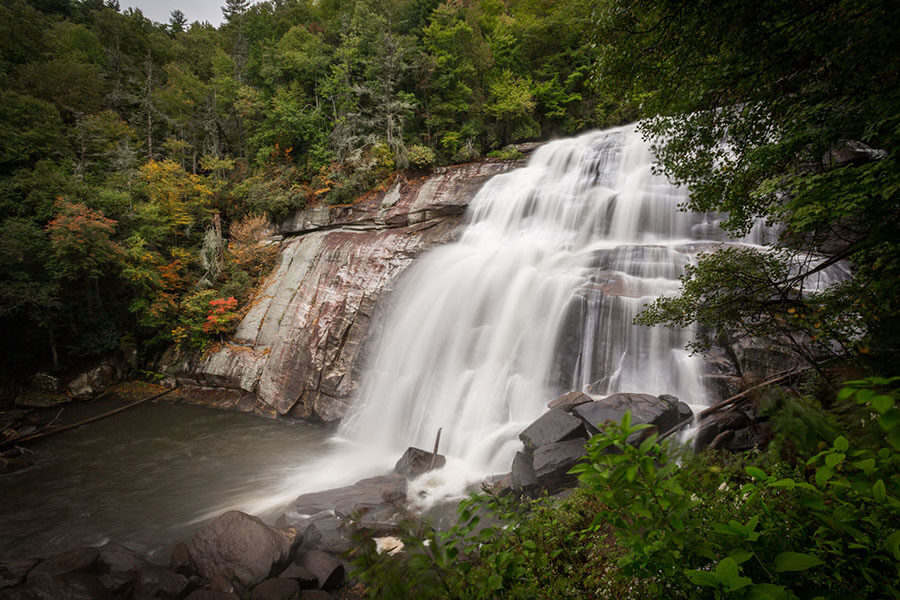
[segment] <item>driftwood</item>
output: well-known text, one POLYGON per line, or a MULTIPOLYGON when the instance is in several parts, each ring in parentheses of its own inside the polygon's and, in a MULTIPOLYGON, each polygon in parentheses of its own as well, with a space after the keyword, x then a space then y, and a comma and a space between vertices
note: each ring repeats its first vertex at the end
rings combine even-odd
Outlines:
POLYGON ((429 470, 432 470, 434 467, 438 452, 439 445, 442 429, 443 428, 439 428, 436 437, 433 450, 431 461, 429 466, 429 470))
POLYGON ((733 406, 747 400, 752 392, 757 390, 780 382, 793 376, 811 369, 811 367, 805 367, 798 369, 791 369, 780 374, 773 378, 751 387, 717 404, 707 408, 700 412, 697 416, 686 419, 676 425, 661 435, 658 440, 664 440, 691 423, 696 419, 701 419, 720 410, 733 406))
MULTIPOLYGON (((173 392, 180 387, 177 385, 162 392, 101 414, 92 417, 79 422, 63 426, 47 428, 35 433, 6 440, 0 444, 0 448, 3 448, 24 442, 32 441, 76 428, 108 417, 153 400, 160 398, 173 392)), ((60 416, 58 414, 54 421, 60 416)))

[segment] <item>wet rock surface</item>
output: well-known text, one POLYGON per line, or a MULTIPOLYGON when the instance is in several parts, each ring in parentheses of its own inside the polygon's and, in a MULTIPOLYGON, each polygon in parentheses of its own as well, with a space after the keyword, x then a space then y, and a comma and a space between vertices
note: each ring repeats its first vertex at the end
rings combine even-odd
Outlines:
POLYGON ((558 408, 551 408, 518 435, 528 452, 533 452, 537 449, 553 443, 576 439, 583 439, 587 438, 583 422, 579 419, 558 408))
POLYGON ((410 447, 403 454, 396 464, 394 469, 396 473, 408 477, 414 477, 434 469, 442 468, 446 462, 446 457, 439 454, 436 455, 431 452, 417 448, 410 447))
POLYGON ((602 400, 582 404, 574 408, 573 413, 583 421, 588 432, 592 435, 600 431, 599 426, 610 421, 618 424, 626 412, 631 411, 631 424, 650 424, 655 426, 660 433, 664 432, 678 424, 680 421, 678 404, 670 400, 671 396, 665 398, 644 394, 622 393, 612 395, 602 400))
POLYGON ((222 576, 247 588, 252 587, 265 579, 289 559, 292 543, 287 535, 266 525, 259 519, 237 511, 231 511, 222 515, 195 534, 189 547, 191 560, 198 574, 206 578, 222 576))

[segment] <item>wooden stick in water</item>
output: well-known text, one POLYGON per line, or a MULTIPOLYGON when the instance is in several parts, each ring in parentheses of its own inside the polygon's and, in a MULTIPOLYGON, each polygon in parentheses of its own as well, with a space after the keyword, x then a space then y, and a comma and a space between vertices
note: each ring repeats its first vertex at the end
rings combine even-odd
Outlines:
POLYGON ((442 428, 439 428, 436 437, 433 450, 432 457, 429 468, 429 470, 433 469, 436 459, 438 451, 442 428))
POLYGON ((181 387, 177 385, 163 392, 112 410, 107 412, 76 423, 50 429, 45 429, 39 432, 22 437, 12 438, 0 443, 0 447, 4 447, 49 436, 79 427, 105 418, 155 399, 165 396, 181 387))

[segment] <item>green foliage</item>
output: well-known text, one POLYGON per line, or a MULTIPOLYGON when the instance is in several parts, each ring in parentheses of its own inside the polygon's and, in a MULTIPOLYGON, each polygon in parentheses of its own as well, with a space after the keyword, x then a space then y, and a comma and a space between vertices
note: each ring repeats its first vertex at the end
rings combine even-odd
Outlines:
POLYGON ((514 145, 509 145, 500 150, 495 150, 488 153, 486 157, 502 160, 518 160, 523 159, 525 155, 517 150, 514 145))
POLYGON ((815 363, 836 357, 889 367, 896 358, 898 315, 896 277, 900 178, 897 155, 900 114, 900 80, 894 62, 866 59, 894 41, 900 13, 895 3, 830 0, 823 2, 691 2, 612 1, 594 14, 599 56, 594 76, 597 86, 641 102, 649 118, 641 127, 655 143, 661 169, 673 180, 691 187, 686 209, 723 213, 723 226, 737 237, 747 233, 761 219, 781 231, 772 252, 718 252, 710 255, 690 273, 680 300, 658 302, 643 320, 647 323, 700 322, 718 328, 704 304, 709 301, 725 314, 723 330, 733 330, 737 320, 765 337, 777 329, 783 343, 792 345, 801 359, 815 363), (825 266, 843 259, 856 265, 847 283, 809 295, 825 266), (745 269, 738 286, 720 277, 745 269), (872 147, 853 156, 850 149, 862 142, 872 147), (789 272, 791 277, 772 276, 773 271, 789 272), (793 307, 797 313, 788 319, 785 312, 793 307), (761 328, 747 314, 760 318, 761 328))
POLYGON ((764 456, 687 455, 647 434, 647 425, 630 426, 630 414, 590 440, 584 460, 571 471, 578 474, 581 487, 567 500, 548 499, 530 502, 491 495, 474 496, 460 504, 458 524, 442 534, 416 524, 404 538, 404 553, 396 556, 377 555, 370 546, 354 562, 372 598, 580 598, 593 596, 623 598, 894 598, 900 591, 900 468, 900 421, 896 404, 900 394, 900 378, 872 378, 850 382, 838 396, 839 401, 853 400, 866 416, 862 426, 876 432, 857 445, 841 434, 796 467, 764 456))
POLYGON ((429 171, 434 167, 436 160, 436 154, 431 148, 417 144, 412 146, 408 149, 407 159, 410 167, 420 171, 429 171))

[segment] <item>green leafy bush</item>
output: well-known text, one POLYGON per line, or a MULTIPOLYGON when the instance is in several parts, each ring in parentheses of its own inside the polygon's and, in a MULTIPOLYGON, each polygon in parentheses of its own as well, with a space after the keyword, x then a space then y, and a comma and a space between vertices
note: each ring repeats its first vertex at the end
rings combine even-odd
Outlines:
POLYGON ((412 146, 408 150, 408 163, 411 168, 421 171, 430 171, 434 166, 436 162, 436 154, 430 147, 417 144, 412 146))
POLYGON ((474 496, 460 504, 458 524, 441 534, 418 522, 407 532, 405 554, 395 557, 376 554, 371 546, 354 560, 372 598, 725 598, 758 599, 833 598, 896 598, 900 592, 900 411, 896 406, 900 379, 871 378, 850 383, 839 395, 840 401, 854 400, 867 416, 866 427, 878 429, 865 443, 853 444, 843 435, 797 466, 762 455, 683 455, 679 449, 658 442, 655 433, 641 439, 646 425, 631 426, 629 415, 589 441, 585 460, 573 469, 582 485, 570 498, 530 501, 492 495, 474 496))

